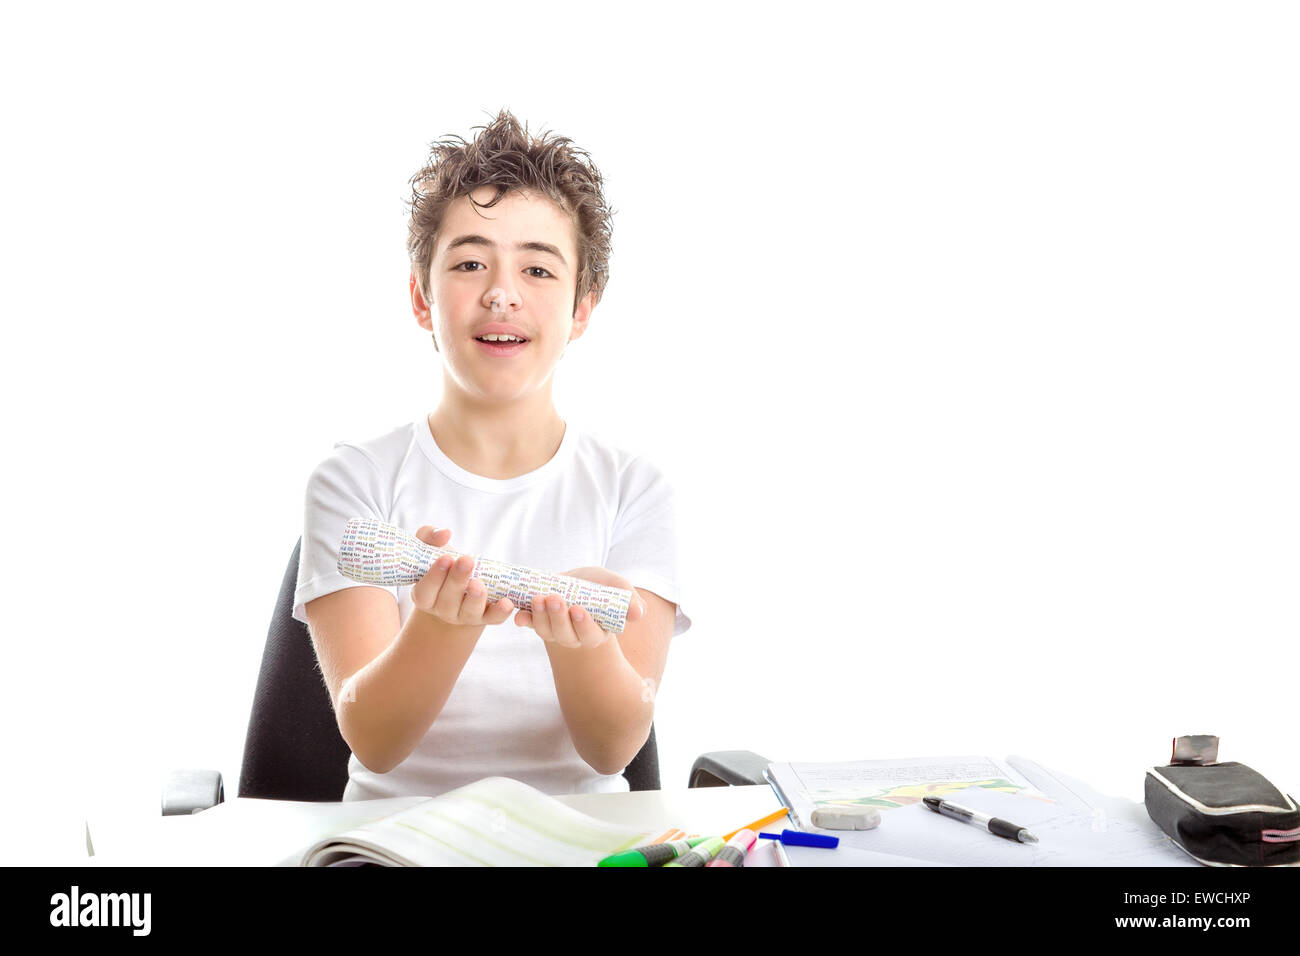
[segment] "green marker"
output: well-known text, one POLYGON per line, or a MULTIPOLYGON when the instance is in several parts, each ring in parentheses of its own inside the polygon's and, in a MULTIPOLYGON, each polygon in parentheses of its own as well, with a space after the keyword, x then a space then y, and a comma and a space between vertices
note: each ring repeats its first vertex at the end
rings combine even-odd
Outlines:
POLYGON ((708 838, 677 859, 665 864, 665 868, 674 867, 687 867, 702 868, 710 860, 726 845, 721 836, 708 838))
POLYGON ((708 838, 702 837, 691 838, 639 847, 604 858, 597 865, 601 867, 625 867, 644 868, 658 866, 672 860, 688 851, 708 838))

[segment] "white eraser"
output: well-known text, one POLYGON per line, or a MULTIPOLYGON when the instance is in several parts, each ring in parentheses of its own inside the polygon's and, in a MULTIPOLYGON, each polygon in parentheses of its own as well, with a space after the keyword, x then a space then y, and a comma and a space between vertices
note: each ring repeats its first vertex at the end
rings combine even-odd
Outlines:
POLYGON ((820 807, 813 811, 811 822, 814 827, 835 830, 864 830, 876 828, 881 822, 881 813, 876 807, 844 805, 820 807))

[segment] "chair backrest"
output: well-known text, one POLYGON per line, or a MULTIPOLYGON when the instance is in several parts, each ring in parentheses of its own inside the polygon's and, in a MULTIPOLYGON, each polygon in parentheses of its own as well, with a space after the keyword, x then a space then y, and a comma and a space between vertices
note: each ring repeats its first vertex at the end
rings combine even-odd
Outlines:
MULTIPOLYGON (((248 726, 239 783, 238 796, 303 801, 340 801, 347 783, 350 748, 342 739, 306 624, 292 618, 302 540, 298 541, 288 562, 269 629, 248 726)), ((648 740, 623 773, 632 790, 656 790, 661 786, 655 732, 652 725, 648 740)))

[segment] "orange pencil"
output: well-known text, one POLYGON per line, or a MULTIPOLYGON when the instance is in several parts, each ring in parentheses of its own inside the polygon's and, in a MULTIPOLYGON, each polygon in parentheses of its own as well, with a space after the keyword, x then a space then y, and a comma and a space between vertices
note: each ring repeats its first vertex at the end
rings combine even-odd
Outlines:
POLYGON ((789 811, 784 807, 779 810, 772 813, 727 834, 722 838, 728 842, 738 833, 742 830, 749 829, 758 832, 760 828, 770 823, 788 815, 789 811))

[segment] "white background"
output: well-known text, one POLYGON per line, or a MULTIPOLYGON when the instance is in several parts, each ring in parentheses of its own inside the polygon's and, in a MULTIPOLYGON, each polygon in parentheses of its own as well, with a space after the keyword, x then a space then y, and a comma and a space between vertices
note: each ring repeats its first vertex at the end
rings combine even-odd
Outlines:
POLYGON ((220 768, 232 797, 269 615, 300 524, 305 479, 338 439, 369 439, 434 408, 441 384, 437 355, 409 312, 403 199, 432 139, 480 126, 501 106, 590 150, 617 211, 612 279, 589 331, 559 365, 555 397, 564 417, 652 457, 676 483, 691 630, 673 644, 656 718, 666 787, 683 786, 695 754, 740 747, 788 761, 1018 752, 1119 795, 1140 799, 1144 768, 1167 760, 1174 734, 1218 733, 1224 758, 1252 764, 1288 791, 1300 788, 1294 702, 1300 527, 1298 256, 1297 12, 1291 4, 1118 3, 680 4, 43 4, 6 7, 1 35, 5 438, 4 819, 35 815, 4 856, 39 863, 75 858, 88 805, 155 812, 160 774, 175 766, 220 768))

